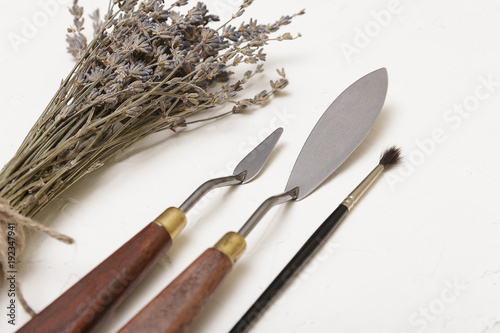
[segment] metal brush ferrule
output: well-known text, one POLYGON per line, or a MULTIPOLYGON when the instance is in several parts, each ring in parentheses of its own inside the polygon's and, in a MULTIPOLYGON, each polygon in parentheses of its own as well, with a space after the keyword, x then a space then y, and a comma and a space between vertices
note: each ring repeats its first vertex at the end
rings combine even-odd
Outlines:
POLYGON ((385 167, 379 164, 373 170, 343 201, 342 204, 347 207, 349 211, 350 211, 363 195, 371 186, 374 182, 382 173, 385 167))

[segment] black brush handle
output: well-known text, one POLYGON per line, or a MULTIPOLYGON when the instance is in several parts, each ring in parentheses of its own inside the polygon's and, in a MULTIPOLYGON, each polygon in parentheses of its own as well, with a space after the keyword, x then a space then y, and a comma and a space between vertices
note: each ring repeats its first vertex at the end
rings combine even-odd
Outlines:
POLYGON ((239 333, 247 331, 252 322, 259 317, 261 313, 265 311, 269 304, 279 292, 298 272, 302 268, 333 232, 347 213, 348 209, 345 205, 341 204, 318 228, 268 287, 241 318, 231 330, 230 333, 239 333))

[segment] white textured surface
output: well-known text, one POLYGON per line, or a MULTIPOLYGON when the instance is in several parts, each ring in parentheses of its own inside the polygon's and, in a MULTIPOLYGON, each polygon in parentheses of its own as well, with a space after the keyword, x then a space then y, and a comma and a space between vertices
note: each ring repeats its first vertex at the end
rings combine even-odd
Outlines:
MULTIPOLYGON (((274 77, 274 69, 285 67, 291 83, 285 93, 251 114, 238 115, 176 134, 159 134, 130 150, 113 165, 102 168, 73 187, 38 217, 49 226, 76 238, 76 245, 69 246, 31 232, 30 243, 21 259, 20 276, 28 302, 39 311, 120 246, 169 205, 179 205, 199 184, 215 175, 227 174, 249 149, 277 125, 286 129, 275 153, 261 175, 245 187, 218 190, 188 215, 189 225, 166 256, 101 331, 116 331, 202 252, 227 231, 238 228, 263 199, 282 190, 304 140, 323 111, 341 91, 359 77, 379 67, 388 68, 390 84, 386 104, 370 135, 336 175, 305 200, 273 209, 248 238, 248 250, 194 327, 193 332, 227 332, 317 227, 353 187, 373 168, 382 149, 393 144, 401 145, 407 157, 406 164, 387 173, 365 197, 310 264, 257 324, 252 332, 500 332, 500 215, 498 211, 500 94, 500 2, 491 0, 421 1, 329 1, 256 1, 245 15, 266 22, 306 7, 307 12, 284 30, 303 34, 303 39, 269 46, 265 75, 253 84, 254 88, 274 77), (391 9, 394 13, 382 28, 373 14, 391 9), (370 28, 371 37, 363 39, 358 31, 370 28), (348 57, 342 48, 357 52, 348 57), (461 104, 464 112, 456 113, 461 104)), ((42 6, 50 0, 27 1, 3 2, 0 6, 1 65, 0 164, 7 163, 73 63, 65 52, 64 33, 71 19, 62 5, 54 6, 50 17, 15 51, 8 34, 22 34, 23 25, 44 10, 42 6)), ((7 289, 0 288, 0 332, 12 332, 30 318, 19 309, 16 328, 7 324, 7 289)), ((210 9, 226 18, 238 4, 236 0, 207 0, 210 9)), ((89 12, 102 1, 81 1, 89 12)))

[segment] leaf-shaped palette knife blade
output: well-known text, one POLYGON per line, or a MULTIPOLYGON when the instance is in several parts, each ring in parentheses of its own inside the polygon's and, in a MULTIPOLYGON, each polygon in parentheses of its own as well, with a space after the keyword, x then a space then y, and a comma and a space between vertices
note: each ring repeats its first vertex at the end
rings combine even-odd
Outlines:
POLYGON ((381 110, 387 93, 388 81, 386 68, 382 68, 363 77, 347 88, 327 109, 313 129, 302 149, 292 171, 284 192, 269 198, 263 202, 238 232, 230 232, 223 236, 213 247, 208 249, 127 324, 119 332, 183 332, 188 330, 195 317, 199 314, 211 295, 245 250, 246 246, 245 238, 268 211, 274 206, 289 201, 297 201, 307 196, 331 175, 353 152, 369 132, 381 110))
POLYGON ((90 332, 94 330, 110 315, 154 265, 171 246, 173 240, 185 226, 187 221, 185 215, 206 193, 215 188, 246 183, 252 179, 260 172, 280 137, 283 132, 283 128, 278 128, 245 157, 236 167, 232 176, 223 177, 210 180, 201 185, 179 208, 170 207, 120 248, 41 312, 35 316, 17 332, 90 332))

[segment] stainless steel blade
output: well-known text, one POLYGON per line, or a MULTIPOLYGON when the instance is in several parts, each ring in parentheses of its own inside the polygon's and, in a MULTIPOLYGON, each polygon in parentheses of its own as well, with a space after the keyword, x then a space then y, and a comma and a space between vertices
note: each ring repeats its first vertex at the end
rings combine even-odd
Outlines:
POLYGON ((244 237, 248 235, 267 212, 274 206, 289 201, 302 199, 312 192, 339 167, 363 140, 374 123, 383 106, 387 92, 388 84, 388 78, 386 69, 382 68, 364 76, 346 89, 328 108, 316 124, 304 145, 297 159, 284 192, 266 199, 250 217, 240 229, 238 233, 244 237))
POLYGON ((285 192, 299 187, 297 200, 301 200, 313 191, 333 173, 351 154, 359 145, 369 132, 381 110, 385 100, 388 87, 388 76, 385 67, 364 76, 347 88, 328 108, 314 127, 303 147, 296 161, 286 186, 285 192))
POLYGON ((229 176, 212 179, 207 181, 197 188, 178 208, 185 213, 186 213, 208 192, 213 189, 221 187, 246 183, 255 177, 261 170, 268 159, 271 153, 283 132, 283 128, 278 128, 272 133, 247 155, 243 159, 236 167, 232 176, 229 176))
POLYGON ((242 183, 245 183, 253 179, 261 170, 268 159, 271 153, 283 132, 283 128, 278 128, 248 154, 236 167, 233 173, 234 176, 246 171, 246 173, 242 183))

